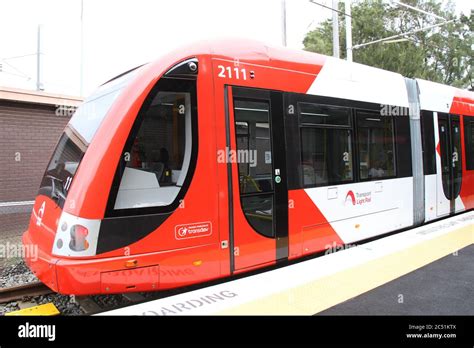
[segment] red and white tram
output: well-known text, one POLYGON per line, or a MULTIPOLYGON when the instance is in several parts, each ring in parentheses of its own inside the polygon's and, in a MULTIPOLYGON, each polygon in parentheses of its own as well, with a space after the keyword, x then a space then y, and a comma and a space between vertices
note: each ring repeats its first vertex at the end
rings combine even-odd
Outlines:
POLYGON ((405 78, 398 74, 313 53, 266 46, 258 42, 233 40, 210 42, 187 47, 119 76, 100 87, 76 112, 61 137, 45 173, 23 241, 26 246, 38 248, 38 258, 27 256, 27 263, 40 279, 54 291, 65 294, 117 293, 167 289, 224 277, 415 226, 474 208, 474 93, 430 82, 405 78))

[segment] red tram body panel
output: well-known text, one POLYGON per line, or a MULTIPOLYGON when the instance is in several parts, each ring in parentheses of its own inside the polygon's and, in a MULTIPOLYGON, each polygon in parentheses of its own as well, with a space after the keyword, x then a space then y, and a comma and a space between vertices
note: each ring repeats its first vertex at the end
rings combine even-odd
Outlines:
POLYGON ((404 79, 401 75, 312 53, 269 47, 257 42, 230 40, 204 43, 186 47, 117 77, 100 87, 76 112, 61 137, 43 178, 23 243, 38 250, 37 255, 27 256, 26 262, 40 280, 56 292, 76 295, 164 290, 220 278, 339 247, 474 208, 474 93, 425 81, 404 79), (413 93, 413 84, 419 87, 420 94, 413 93))

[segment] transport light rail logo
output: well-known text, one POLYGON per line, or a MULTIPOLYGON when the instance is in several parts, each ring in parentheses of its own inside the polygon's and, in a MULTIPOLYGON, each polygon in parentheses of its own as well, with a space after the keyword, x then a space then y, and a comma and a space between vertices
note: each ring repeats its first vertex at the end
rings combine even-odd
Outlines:
POLYGON ((181 225, 177 225, 175 228, 175 238, 179 240, 182 239, 194 238, 208 236, 212 234, 212 222, 200 222, 198 223, 187 224, 181 225))
POLYGON ((371 191, 359 193, 355 193, 351 190, 349 190, 346 196, 344 204, 347 205, 349 201, 350 202, 351 202, 353 206, 359 205, 363 205, 371 202, 372 200, 372 196, 371 198, 372 193, 371 191))
POLYGON ((345 200, 345 204, 348 204, 346 203, 351 202, 354 206, 356 205, 356 201, 354 193, 351 189, 347 194, 345 200))

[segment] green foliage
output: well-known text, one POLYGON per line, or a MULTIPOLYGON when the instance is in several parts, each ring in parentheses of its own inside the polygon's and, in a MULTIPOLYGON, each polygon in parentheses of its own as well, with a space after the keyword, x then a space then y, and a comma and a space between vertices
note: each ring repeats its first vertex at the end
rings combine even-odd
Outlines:
MULTIPOLYGON (((474 89, 473 58, 473 37, 474 21, 473 16, 457 15, 451 2, 443 6, 439 0, 404 0, 405 3, 442 17, 448 20, 454 19, 455 21, 439 27, 406 36, 407 41, 388 43, 378 43, 354 49, 353 54, 354 61, 360 63, 400 73, 407 77, 417 77, 458 87, 474 89)), ((392 5, 384 0, 359 0, 352 5, 353 45, 361 44, 427 27, 441 22, 441 20, 403 7, 392 5)), ((306 50, 332 56, 332 20, 326 20, 315 29, 307 34, 303 42, 306 50)), ((344 14, 339 14, 340 32, 340 46, 341 58, 345 58, 346 54, 344 14)), ((344 13, 344 5, 341 1, 339 9, 344 13)))

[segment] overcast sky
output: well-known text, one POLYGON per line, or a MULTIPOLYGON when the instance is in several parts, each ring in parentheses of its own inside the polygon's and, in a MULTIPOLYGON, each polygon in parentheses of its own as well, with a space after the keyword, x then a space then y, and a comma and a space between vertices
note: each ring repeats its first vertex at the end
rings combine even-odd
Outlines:
MULTIPOLYGON (((281 44, 281 0, 84 0, 83 24, 84 30, 84 94, 88 95, 99 85, 114 76, 130 68, 151 60, 177 46, 196 40, 220 37, 239 37, 256 39, 275 45, 281 44)), ((37 26, 42 24, 42 81, 46 91, 74 95, 80 95, 80 28, 81 0, 0 0, 0 60, 4 68, 0 75, 0 86, 36 89, 36 56, 37 26)), ((306 32, 331 15, 330 10, 310 3, 306 0, 287 0, 287 41, 290 48, 303 48, 302 41, 306 32)), ((456 0, 457 10, 468 13, 474 6, 474 0, 456 0)), ((330 6, 332 0, 316 0, 322 4, 330 6)))

